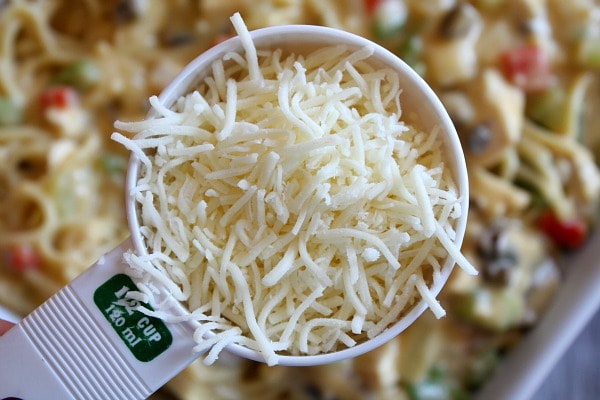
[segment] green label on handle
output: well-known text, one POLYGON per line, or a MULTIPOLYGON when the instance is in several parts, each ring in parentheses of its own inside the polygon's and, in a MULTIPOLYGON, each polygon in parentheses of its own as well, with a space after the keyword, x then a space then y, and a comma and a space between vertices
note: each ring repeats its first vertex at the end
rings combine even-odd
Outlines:
POLYGON ((153 309, 148 305, 124 296, 130 291, 138 291, 137 287, 131 278, 124 274, 117 274, 98 287, 94 293, 94 302, 119 336, 137 359, 143 362, 149 362, 165 351, 172 343, 172 335, 162 320, 148 316, 135 309, 141 305, 149 309, 153 309))

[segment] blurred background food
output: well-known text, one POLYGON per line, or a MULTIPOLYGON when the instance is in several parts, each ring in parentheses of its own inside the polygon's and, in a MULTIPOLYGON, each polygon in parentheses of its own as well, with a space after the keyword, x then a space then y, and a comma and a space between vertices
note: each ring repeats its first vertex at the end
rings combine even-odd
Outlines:
POLYGON ((74 2, 55 0, 8 0, 0 2, 0 303, 23 316, 127 237, 123 189, 127 155, 109 139, 114 121, 143 119, 149 95, 157 94, 193 57, 232 35, 228 16, 239 10, 250 29, 277 24, 319 24, 354 32, 382 44, 410 64, 434 89, 448 109, 463 143, 470 175, 471 207, 464 252, 481 273, 475 278, 456 271, 440 298, 449 315, 440 321, 427 313, 411 328, 386 346, 355 360, 314 368, 269 367, 224 356, 216 366, 193 365, 167 385, 161 395, 184 399, 330 399, 467 399, 485 382, 505 355, 541 317, 562 282, 557 260, 583 245, 595 225, 600 188, 600 173, 595 161, 600 143, 600 2, 592 0, 273 0, 85 0, 74 2))

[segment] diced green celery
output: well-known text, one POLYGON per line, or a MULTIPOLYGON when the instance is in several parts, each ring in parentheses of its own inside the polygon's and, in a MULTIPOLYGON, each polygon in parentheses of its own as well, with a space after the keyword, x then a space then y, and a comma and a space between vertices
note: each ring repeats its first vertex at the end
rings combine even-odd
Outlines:
POLYGON ((589 74, 583 73, 577 75, 566 85, 557 85, 543 92, 528 95, 526 110, 526 115, 532 120, 542 126, 554 132, 579 140, 583 140, 583 118, 585 99, 586 93, 592 80, 589 74))
POLYGON ((527 116, 537 123, 551 130, 558 130, 564 117, 564 112, 566 97, 567 96, 564 87, 556 86, 542 92, 530 94, 527 98, 526 111, 527 116))
POLYGON ((517 325, 522 319, 525 309, 525 301, 522 295, 509 288, 502 288, 479 287, 469 294, 463 296, 459 302, 456 310, 459 317, 466 321, 487 329, 494 331, 501 332, 517 325))
POLYGON ((53 83, 73 86, 80 89, 87 89, 97 84, 101 78, 101 70, 95 63, 89 60, 79 60, 68 65, 56 75, 53 81, 53 83))
POLYGON ((543 210, 548 208, 548 200, 540 192, 537 187, 526 181, 518 178, 513 182, 516 186, 530 193, 531 199, 529 205, 529 209, 534 211, 538 211, 543 210))
POLYGON ((473 390, 477 389, 486 382, 496 369, 499 363, 500 359, 498 352, 494 347, 490 346, 483 349, 477 354, 473 358, 469 366, 468 383, 469 388, 473 390))
POLYGON ((432 366, 429 372, 429 380, 438 382, 441 381, 445 380, 447 376, 447 369, 442 367, 438 364, 432 366))
POLYGON ((460 388, 453 388, 451 389, 450 398, 453 400, 470 400, 472 396, 466 391, 460 388))
POLYGON ((380 23, 375 23, 373 28, 374 32, 374 37, 379 41, 385 40, 401 32, 401 26, 391 26, 380 23))
POLYGON ((469 397, 467 393, 458 387, 456 383, 449 379, 446 370, 435 365, 431 370, 428 378, 418 383, 405 384, 405 389, 410 400, 468 400, 469 397))
POLYGON ((397 52, 398 57, 399 57, 416 71, 419 75, 423 76, 426 72, 425 70, 426 66, 422 59, 423 49, 423 45, 421 37, 416 35, 413 35, 404 40, 400 46, 397 52))
POLYGON ((589 36, 583 39, 579 46, 578 53, 578 59, 581 64, 586 67, 596 69, 600 69, 600 36, 589 37, 589 36))
POLYGON ((22 111, 10 98, 0 97, 0 126, 6 126, 15 125, 21 122, 23 117, 22 111))
POLYGON ((109 174, 120 174, 125 172, 127 167, 127 162, 126 158, 122 155, 110 152, 103 155, 100 159, 100 164, 103 171, 109 174))

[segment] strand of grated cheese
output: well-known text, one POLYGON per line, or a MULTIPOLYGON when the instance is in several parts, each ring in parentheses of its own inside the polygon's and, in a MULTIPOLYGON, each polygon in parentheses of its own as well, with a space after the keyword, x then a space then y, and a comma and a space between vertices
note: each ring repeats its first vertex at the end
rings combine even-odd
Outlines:
MULTIPOLYGON (((213 64, 211 75, 194 91, 178 100, 171 109, 163 107, 155 96, 149 100, 155 116, 147 121, 114 124, 118 129, 136 134, 131 140, 116 132, 112 137, 139 156, 143 164, 134 196, 140 208, 141 229, 149 256, 127 255, 126 259, 139 277, 140 298, 154 299, 162 286, 189 306, 188 318, 202 322, 195 335, 198 351, 209 350, 204 362, 213 363, 226 345, 236 343, 260 352, 270 366, 278 362, 278 354, 315 354, 342 349, 376 336, 408 312, 420 297, 438 317, 444 312, 428 288, 437 280, 446 257, 452 257, 466 272, 477 273, 454 244, 454 223, 462 212, 450 171, 443 167, 444 153, 438 131, 424 133, 401 121, 400 84, 394 71, 374 67, 368 60, 374 49, 367 47, 354 52, 339 45, 300 55, 277 50, 257 50, 238 13, 231 20, 240 37, 246 57, 232 52, 213 64)), ((152 315, 175 319, 167 311, 156 307, 152 315)))

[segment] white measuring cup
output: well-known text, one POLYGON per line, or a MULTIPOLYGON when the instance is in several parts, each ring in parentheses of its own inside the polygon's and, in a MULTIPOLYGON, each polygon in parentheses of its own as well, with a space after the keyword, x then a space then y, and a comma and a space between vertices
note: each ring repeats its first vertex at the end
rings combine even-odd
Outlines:
MULTIPOLYGON (((140 255, 147 252, 141 235, 135 200, 130 194, 137 181, 139 164, 138 158, 132 155, 128 169, 126 199, 127 214, 131 237, 114 250, 100 258, 97 262, 0 338, 0 399, 10 397, 32 400, 39 399, 145 399, 201 355, 193 352, 193 333, 198 324, 193 322, 169 323, 148 317, 136 310, 138 301, 124 298, 126 293, 137 288, 123 259, 123 253, 131 248, 140 255)), ((397 72, 401 83, 403 114, 414 116, 418 128, 425 132, 440 128, 447 153, 446 166, 451 169, 461 199, 462 217, 457 220, 455 244, 461 246, 466 226, 468 203, 468 180, 464 156, 456 131, 440 101, 423 79, 406 64, 386 49, 363 38, 347 32, 318 26, 290 25, 260 29, 250 32, 256 49, 265 48, 296 51, 346 43, 351 50, 371 46, 375 51, 369 60, 373 65, 389 67, 397 72)), ((395 324, 374 338, 347 349, 325 354, 301 356, 279 355, 279 365, 302 366, 321 365, 361 355, 389 341, 412 324, 428 307, 422 299, 395 324)), ((210 49, 188 64, 158 98, 168 108, 180 97, 191 91, 200 80, 209 74, 212 62, 231 50, 243 54, 242 41, 236 36, 210 49)), ((430 289, 434 296, 440 292, 456 262, 449 256, 441 270, 441 277, 430 289)), ((231 354, 258 361, 265 361, 259 352, 238 345, 230 345, 226 349, 231 354)), ((185 314, 184 305, 170 299, 171 312, 185 314)))

